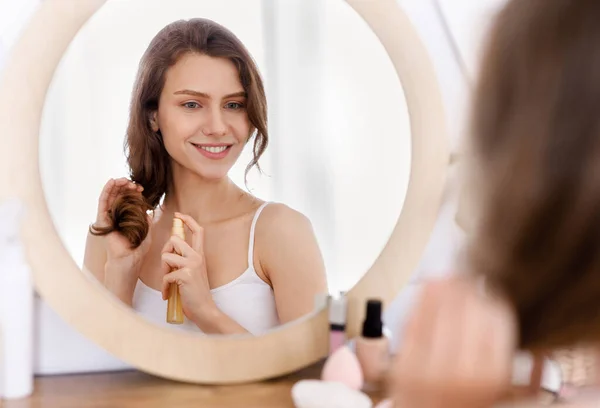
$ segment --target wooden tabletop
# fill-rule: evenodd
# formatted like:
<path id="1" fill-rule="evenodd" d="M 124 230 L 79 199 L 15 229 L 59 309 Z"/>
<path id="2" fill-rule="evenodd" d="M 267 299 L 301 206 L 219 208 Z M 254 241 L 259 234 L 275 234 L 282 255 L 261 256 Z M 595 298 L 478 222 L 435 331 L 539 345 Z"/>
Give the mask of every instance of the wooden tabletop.
<path id="1" fill-rule="evenodd" d="M 159 378 L 137 371 L 125 371 L 101 373 L 36 377 L 34 394 L 27 399 L 6 401 L 0 403 L 1 408 L 118 408 L 122 407 L 141 408 L 166 408 L 170 407 L 185 408 L 213 407 L 226 408 L 234 407 L 257 408 L 294 408 L 291 397 L 291 387 L 299 380 L 309 378 L 318 378 L 323 364 L 318 364 L 299 372 L 282 378 L 250 384 L 226 386 L 207 386 L 179 383 Z M 382 395 L 374 393 L 369 393 L 375 404 L 382 400 Z"/>
<path id="2" fill-rule="evenodd" d="M 319 378 L 322 367 L 320 363 L 285 377 L 249 384 L 225 386 L 211 386 L 180 383 L 152 376 L 139 371 L 125 371 L 70 375 L 42 376 L 36 378 L 33 395 L 26 399 L 0 401 L 0 407 L 5 408 L 166 408 L 174 407 L 183 408 L 217 407 L 222 408 L 294 408 L 291 397 L 291 388 L 298 380 Z M 384 398 L 383 391 L 367 393 L 376 404 Z M 514 403 L 523 397 L 519 392 L 506 398 L 506 403 Z M 538 401 L 545 405 L 554 397 L 544 393 Z"/>

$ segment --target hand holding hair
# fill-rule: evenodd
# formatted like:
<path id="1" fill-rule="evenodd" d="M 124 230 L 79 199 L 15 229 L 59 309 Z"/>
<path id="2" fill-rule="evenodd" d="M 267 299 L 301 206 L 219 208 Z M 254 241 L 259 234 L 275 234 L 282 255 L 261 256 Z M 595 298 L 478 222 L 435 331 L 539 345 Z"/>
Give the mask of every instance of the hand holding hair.
<path id="1" fill-rule="evenodd" d="M 105 239 L 104 245 L 106 250 L 106 263 L 104 267 L 104 285 L 126 303 L 130 305 L 139 275 L 139 268 L 142 260 L 150 247 L 151 240 L 149 235 L 152 223 L 151 216 L 147 214 L 148 206 L 142 194 L 144 188 L 125 178 L 112 179 L 107 182 L 99 198 L 96 223 L 90 226 L 90 234 L 101 236 Z"/>
<path id="2" fill-rule="evenodd" d="M 126 178 L 120 178 L 118 179 L 111 179 L 105 184 L 98 201 L 97 217 L 94 226 L 97 228 L 104 228 L 112 225 L 112 222 L 110 214 L 111 209 L 115 200 L 125 192 L 130 191 L 136 191 L 142 194 L 143 190 L 143 187 L 134 183 Z"/>

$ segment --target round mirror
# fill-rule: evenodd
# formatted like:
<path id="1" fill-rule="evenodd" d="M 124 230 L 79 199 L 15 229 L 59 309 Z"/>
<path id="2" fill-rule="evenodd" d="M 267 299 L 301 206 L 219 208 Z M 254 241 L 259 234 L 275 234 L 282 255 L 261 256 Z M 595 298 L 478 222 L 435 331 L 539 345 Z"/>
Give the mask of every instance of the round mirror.
<path id="1" fill-rule="evenodd" d="M 341 1 L 302 0 L 294 6 L 275 0 L 261 2 L 260 32 L 217 9 L 213 2 L 171 2 L 179 11 L 161 1 L 120 1 L 90 0 L 76 3 L 48 0 L 41 3 L 6 64 L 0 86 L 0 140 L 0 202 L 13 198 L 27 207 L 21 230 L 37 293 L 70 325 L 112 354 L 139 369 L 162 377 L 190 382 L 217 384 L 262 380 L 291 372 L 321 360 L 329 352 L 329 308 L 315 308 L 306 290 L 304 313 L 257 331 L 261 334 L 208 335 L 153 319 L 117 300 L 104 279 L 93 279 L 86 265 L 85 243 L 88 224 L 95 222 L 99 193 L 108 178 L 128 174 L 122 146 L 132 111 L 150 132 L 146 140 L 163 141 L 168 155 L 207 159 L 224 151 L 200 152 L 207 137 L 230 134 L 222 117 L 240 114 L 240 129 L 249 131 L 260 119 L 245 120 L 251 96 L 244 87 L 257 81 L 258 75 L 239 75 L 250 58 L 232 64 L 196 55 L 185 64 L 169 64 L 171 76 L 179 68 L 207 69 L 219 78 L 224 74 L 243 89 L 192 93 L 210 106 L 209 126 L 173 145 L 173 129 L 186 123 L 202 103 L 194 99 L 176 106 L 187 111 L 186 120 L 165 121 L 159 106 L 135 97 L 136 65 L 159 29 L 182 18 L 201 16 L 224 26 L 242 40 L 262 76 L 270 109 L 267 130 L 271 143 L 260 160 L 265 173 L 249 173 L 247 187 L 240 168 L 250 156 L 243 138 L 229 138 L 226 149 L 237 143 L 239 157 L 229 166 L 208 167 L 210 176 L 226 174 L 231 180 L 227 185 L 258 205 L 238 218 L 237 239 L 215 248 L 232 255 L 224 260 L 245 263 L 239 268 L 222 268 L 242 275 L 251 263 L 243 253 L 250 246 L 253 223 L 258 259 L 274 247 L 288 247 L 286 256 L 268 258 L 287 267 L 271 269 L 286 272 L 298 285 L 281 280 L 293 296 L 302 291 L 306 282 L 322 282 L 312 288 L 313 292 L 347 290 L 346 337 L 352 339 L 363 321 L 365 300 L 377 296 L 386 306 L 406 284 L 423 251 L 433 227 L 441 201 L 448 156 L 443 106 L 435 72 L 419 36 L 395 0 L 346 0 L 354 11 Z M 210 222 L 201 227 L 206 208 L 200 206 L 192 218 L 179 216 L 192 230 L 205 232 L 179 241 L 186 258 L 184 240 L 193 253 L 205 252 L 205 259 L 194 264 L 208 266 L 205 276 L 211 273 L 208 245 L 218 241 L 209 237 Z M 299 225 L 271 222 L 277 237 L 293 237 L 265 242 L 261 232 L 273 208 L 295 215 Z M 153 216 L 164 219 L 164 241 L 171 239 L 173 218 L 166 210 Z M 237 7 L 235 15 L 258 16 L 245 2 L 226 2 Z M 254 272 L 267 295 L 278 288 Z M 312 257 L 298 244 L 303 236 L 312 244 Z M 179 75 L 199 85 L 208 75 Z M 301 265 L 315 281 L 291 273 Z M 207 277 L 204 294 L 220 287 Z M 410 117 L 410 135 L 402 94 L 403 88 Z M 148 25 L 132 26 L 142 13 Z M 226 212 L 231 201 L 211 208 Z M 141 183 L 145 191 L 156 188 L 154 183 Z M 133 289 L 144 279 L 133 274 Z M 346 29 L 327 26 L 334 19 Z M 206 87 L 224 84 L 220 81 L 203 82 Z M 154 254 L 179 253 L 161 248 Z M 308 268 L 305 263 L 317 260 L 318 267 Z M 232 102 L 224 95 L 247 98 Z M 181 11 L 201 3 L 204 8 Z M 277 303 L 273 309 L 281 316 L 282 310 Z M 164 317 L 165 304 L 159 299 L 161 312 Z M 140 217 L 151 225 L 153 217 Z M 132 103 L 145 109 L 128 109 Z M 259 312 L 255 321 L 266 320 Z M 390 60 L 398 77 L 392 75 Z"/>
<path id="2" fill-rule="evenodd" d="M 315 295 L 328 290 L 333 293 L 350 290 L 374 262 L 388 240 L 401 211 L 408 186 L 411 154 L 409 118 L 403 91 L 393 65 L 379 40 L 357 13 L 342 0 L 275 3 L 258 0 L 197 1 L 109 0 L 82 28 L 71 43 L 54 76 L 46 100 L 40 136 L 40 170 L 45 195 L 55 227 L 78 266 L 87 268 L 112 292 L 154 323 L 165 324 L 168 306 L 161 293 L 166 266 L 191 272 L 190 281 L 179 282 L 185 317 L 183 325 L 166 325 L 174 328 L 220 334 L 260 333 L 311 312 Z M 145 188 L 138 196 L 144 197 L 155 214 L 147 237 L 135 251 L 124 246 L 130 241 L 109 235 L 100 237 L 88 235 L 89 225 L 98 221 L 98 207 L 111 211 L 110 203 L 118 200 L 129 184 L 124 179 L 133 179 Z M 169 236 L 174 211 L 188 214 L 203 230 L 203 246 L 184 258 L 161 256 Z M 252 84 L 242 84 L 241 74 L 218 46 L 202 49 L 202 41 L 233 41 L 233 35 L 241 40 L 240 55 L 246 48 L 257 67 L 255 74 L 264 80 L 265 96 Z M 145 105 L 158 104 L 157 133 L 140 131 L 139 115 L 149 122 L 154 111 L 134 102 L 141 99 Z M 138 223 L 125 203 L 113 208 L 115 223 Z M 105 272 L 106 256 L 128 264 L 116 272 Z M 248 129 L 267 122 L 265 136 L 257 130 L 247 142 Z M 262 118 L 255 105 L 264 97 L 269 117 Z M 221 312 L 214 320 L 195 311 L 216 308 Z M 130 272 L 139 275 L 133 292 L 126 277 Z M 190 268 L 196 254 L 205 261 L 205 267 Z M 166 70 L 165 76 L 149 74 L 145 79 L 144 70 Z M 186 228 L 189 251 L 193 249 L 192 229 Z M 259 148 L 258 165 L 246 173 Z M 179 36 L 196 36 L 194 40 L 179 44 Z M 205 34 L 203 30 L 222 28 L 224 33 Z M 143 138 L 159 143 L 159 154 Z M 140 162 L 146 154 L 154 163 L 147 166 Z M 214 300 L 198 301 L 208 294 L 206 283 Z M 163 49 L 152 49 L 156 41 L 164 41 Z M 159 81 L 155 96 L 146 96 Z M 263 153 L 259 144 L 268 138 L 268 144 Z M 180 50 L 186 47 L 197 48 L 190 54 Z M 171 179 L 162 180 L 166 167 Z M 132 234 L 132 228 L 123 227 L 121 232 Z M 108 273 L 118 274 L 118 283 Z M 169 158 L 162 164 L 163 151 Z M 184 248 L 172 246 L 166 252 Z"/>

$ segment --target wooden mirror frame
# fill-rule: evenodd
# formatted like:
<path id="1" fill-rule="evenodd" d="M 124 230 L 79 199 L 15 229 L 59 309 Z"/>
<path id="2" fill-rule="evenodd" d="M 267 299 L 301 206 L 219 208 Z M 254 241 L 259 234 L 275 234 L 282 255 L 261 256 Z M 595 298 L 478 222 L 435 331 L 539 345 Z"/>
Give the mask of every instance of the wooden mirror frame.
<path id="1" fill-rule="evenodd" d="M 43 0 L 8 58 L 0 85 L 0 202 L 15 198 L 24 204 L 26 213 L 21 226 L 21 235 L 37 292 L 70 326 L 113 355 L 136 368 L 151 374 L 178 381 L 209 384 L 237 383 L 262 380 L 290 373 L 320 360 L 328 354 L 329 340 L 328 310 L 322 309 L 261 336 L 207 336 L 164 328 L 150 323 L 115 298 L 86 271 L 79 268 L 63 244 L 52 221 L 45 198 L 39 171 L 39 129 L 47 91 L 56 68 L 71 41 L 86 22 L 107 0 Z M 347 294 L 349 305 L 347 325 L 348 338 L 356 337 L 363 317 L 363 306 L 366 298 L 377 297 L 387 305 L 400 292 L 418 263 L 433 229 L 441 202 L 449 158 L 445 115 L 441 93 L 431 60 L 416 31 L 396 0 L 345 0 L 366 21 L 386 49 L 402 84 L 410 116 L 411 132 L 411 172 L 405 201 L 396 226 L 385 247 L 365 276 Z"/>

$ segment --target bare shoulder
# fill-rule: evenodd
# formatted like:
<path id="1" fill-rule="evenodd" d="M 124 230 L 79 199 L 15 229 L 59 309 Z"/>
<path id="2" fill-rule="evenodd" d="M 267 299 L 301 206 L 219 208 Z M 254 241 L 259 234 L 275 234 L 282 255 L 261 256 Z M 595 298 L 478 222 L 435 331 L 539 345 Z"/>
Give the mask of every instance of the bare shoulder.
<path id="1" fill-rule="evenodd" d="M 273 238 L 284 238 L 291 235 L 297 236 L 301 236 L 305 234 L 312 235 L 313 231 L 312 224 L 309 218 L 302 213 L 282 203 L 269 203 L 263 210 L 257 223 L 256 230 L 256 234 L 264 237 Z"/>
<path id="2" fill-rule="evenodd" d="M 310 219 L 302 213 L 284 204 L 276 203 L 270 203 L 263 210 L 257 223 L 255 232 L 259 269 L 278 291 L 279 295 L 283 298 L 292 299 L 304 290 L 308 293 L 301 309 L 302 314 L 313 307 L 314 293 L 326 291 L 325 267 L 323 257 Z M 281 316 L 286 316 L 285 309 L 280 309 Z"/>

